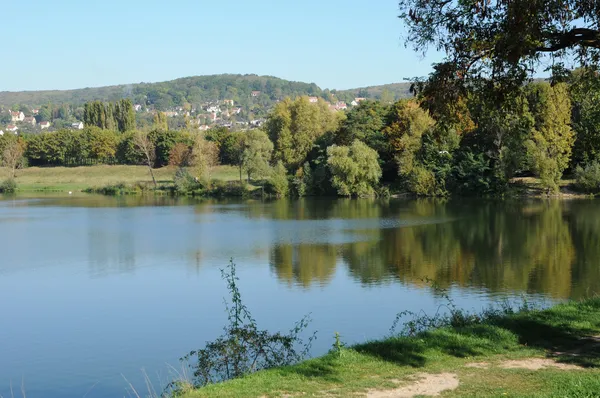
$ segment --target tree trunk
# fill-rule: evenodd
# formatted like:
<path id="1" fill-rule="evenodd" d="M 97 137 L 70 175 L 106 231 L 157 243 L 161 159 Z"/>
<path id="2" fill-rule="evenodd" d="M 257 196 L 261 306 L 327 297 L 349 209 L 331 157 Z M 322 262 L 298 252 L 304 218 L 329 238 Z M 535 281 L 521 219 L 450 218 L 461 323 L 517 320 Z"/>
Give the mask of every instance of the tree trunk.
<path id="1" fill-rule="evenodd" d="M 157 187 L 157 183 L 155 177 L 153 173 L 153 171 L 152 167 L 151 162 L 148 162 L 149 171 L 151 175 L 155 190 Z"/>

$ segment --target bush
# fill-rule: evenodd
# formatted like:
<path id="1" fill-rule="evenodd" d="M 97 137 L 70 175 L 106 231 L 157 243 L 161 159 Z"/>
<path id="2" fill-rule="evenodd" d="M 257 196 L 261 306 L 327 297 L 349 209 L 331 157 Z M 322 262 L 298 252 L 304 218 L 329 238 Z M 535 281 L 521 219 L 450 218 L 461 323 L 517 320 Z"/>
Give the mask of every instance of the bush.
<path id="1" fill-rule="evenodd" d="M 210 192 L 212 196 L 221 197 L 245 197 L 249 192 L 247 184 L 242 182 L 236 181 L 229 181 L 213 180 L 211 184 L 211 190 Z"/>
<path id="2" fill-rule="evenodd" d="M 17 190 L 17 185 L 14 179 L 10 178 L 1 183 L 0 186 L 0 193 L 13 193 Z"/>
<path id="3" fill-rule="evenodd" d="M 415 166 L 411 172 L 409 176 L 409 187 L 410 191 L 419 196 L 435 196 L 436 192 L 436 181 L 434 173 L 422 166 Z"/>
<path id="4" fill-rule="evenodd" d="M 193 387 L 199 387 L 240 377 L 265 369 L 276 367 L 291 365 L 300 361 L 308 354 L 315 335 L 309 338 L 308 342 L 304 343 L 300 337 L 300 333 L 304 331 L 308 325 L 309 321 L 308 317 L 302 318 L 287 334 L 275 333 L 258 329 L 257 325 L 248 308 L 243 304 L 238 285 L 235 265 L 232 260 L 229 266 L 221 272 L 230 294 L 230 302 L 225 304 L 228 315 L 228 325 L 224 327 L 224 334 L 215 340 L 206 344 L 204 348 L 189 353 L 181 360 L 188 362 L 193 372 Z M 177 395 L 178 383 L 170 386 Z"/>
<path id="5" fill-rule="evenodd" d="M 123 183 L 111 184 L 101 187 L 91 188 L 84 190 L 84 192 L 89 193 L 93 193 L 106 195 L 110 196 L 133 195 L 144 194 L 150 192 L 154 190 L 152 183 L 138 182 L 137 183 L 127 184 Z"/>
<path id="6" fill-rule="evenodd" d="M 575 171 L 576 181 L 575 185 L 578 190 L 585 192 L 592 193 L 596 193 L 600 192 L 600 162 L 595 161 L 583 167 L 579 166 L 578 165 Z"/>
<path id="7" fill-rule="evenodd" d="M 187 170 L 183 168 L 179 168 L 176 172 L 174 179 L 175 193 L 179 195 L 195 195 L 203 193 L 203 186 L 201 182 L 196 178 L 190 174 Z"/>

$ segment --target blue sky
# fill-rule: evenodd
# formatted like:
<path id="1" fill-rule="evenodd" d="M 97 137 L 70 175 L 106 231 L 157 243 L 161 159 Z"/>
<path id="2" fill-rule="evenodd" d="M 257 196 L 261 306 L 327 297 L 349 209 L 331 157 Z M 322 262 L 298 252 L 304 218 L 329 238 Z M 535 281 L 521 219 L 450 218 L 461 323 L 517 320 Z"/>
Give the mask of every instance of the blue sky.
<path id="1" fill-rule="evenodd" d="M 26 8 L 29 12 L 4 19 L 0 26 L 0 37 L 5 38 L 5 56 L 0 65 L 0 91 L 80 88 L 129 83 L 163 81 L 187 76 L 226 73 L 252 73 L 275 76 L 296 81 L 314 82 L 323 88 L 340 89 L 404 81 L 404 77 L 425 76 L 430 72 L 432 63 L 441 59 L 441 54 L 431 53 L 424 59 L 402 44 L 402 22 L 397 18 L 398 10 L 397 0 L 306 0 L 299 2 L 284 0 L 225 1 L 183 0 L 178 2 L 125 0 L 86 1 L 64 0 L 49 1 L 29 0 Z"/>

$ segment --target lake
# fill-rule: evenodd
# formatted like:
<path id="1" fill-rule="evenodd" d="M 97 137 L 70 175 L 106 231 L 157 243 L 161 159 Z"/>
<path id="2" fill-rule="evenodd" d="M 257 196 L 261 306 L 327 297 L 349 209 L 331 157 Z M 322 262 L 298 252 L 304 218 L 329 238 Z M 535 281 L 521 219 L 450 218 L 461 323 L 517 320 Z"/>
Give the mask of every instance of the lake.
<path id="1" fill-rule="evenodd" d="M 303 316 L 311 313 L 310 331 L 318 331 L 312 355 L 324 354 L 331 346 L 336 331 L 347 344 L 387 336 L 396 314 L 405 310 L 433 312 L 446 301 L 426 280 L 431 279 L 444 288 L 461 308 L 479 310 L 493 302 L 522 297 L 545 303 L 588 296 L 600 289 L 600 202 L 592 200 L 549 201 L 415 200 L 347 200 L 309 199 L 293 201 L 195 201 L 187 199 L 130 197 L 104 197 L 80 194 L 71 196 L 9 197 L 0 198 L 0 395 L 20 397 L 22 385 L 28 398 L 132 397 L 130 382 L 143 397 L 147 390 L 143 379 L 147 377 L 158 391 L 182 366 L 177 359 L 219 335 L 227 319 L 222 306 L 227 292 L 219 270 L 235 259 L 242 296 L 262 329 L 287 331 Z"/>

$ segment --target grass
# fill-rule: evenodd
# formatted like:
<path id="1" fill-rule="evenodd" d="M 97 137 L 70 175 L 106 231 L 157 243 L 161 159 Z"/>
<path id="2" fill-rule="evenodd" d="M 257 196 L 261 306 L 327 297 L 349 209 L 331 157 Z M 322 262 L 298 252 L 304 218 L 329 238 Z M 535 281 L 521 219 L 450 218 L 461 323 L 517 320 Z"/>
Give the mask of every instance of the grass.
<path id="1" fill-rule="evenodd" d="M 68 167 L 30 167 L 17 171 L 16 181 L 19 191 L 39 191 L 56 192 L 81 191 L 90 188 L 121 184 L 148 183 L 153 182 L 146 166 L 103 165 L 96 166 Z M 210 177 L 226 181 L 239 179 L 239 172 L 236 167 L 228 166 L 217 166 Z M 153 170 L 158 183 L 168 183 L 172 182 L 176 169 L 171 166 Z M 7 169 L 0 169 L 0 181 L 9 175 Z"/>
<path id="2" fill-rule="evenodd" d="M 484 322 L 460 327 L 446 327 L 425 332 L 413 337 L 397 337 L 362 344 L 288 367 L 268 370 L 239 379 L 194 390 L 183 395 L 187 398 L 214 397 L 338 396 L 360 395 L 373 390 L 386 391 L 411 382 L 411 376 L 420 373 L 453 373 L 459 378 L 459 388 L 442 392 L 442 397 L 600 397 L 600 343 L 588 338 L 600 335 L 600 298 L 562 304 L 546 310 L 533 310 L 510 315 L 493 317 Z M 573 364 L 582 367 L 575 370 L 545 368 L 540 370 L 506 369 L 500 366 L 504 361 L 527 358 L 545 358 L 550 356 L 559 363 Z M 473 368 L 466 365 L 475 362 L 486 362 L 488 369 Z"/>

